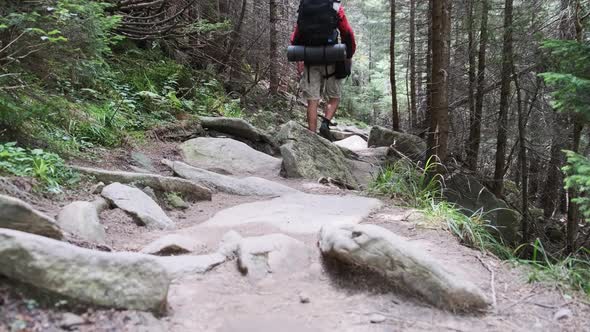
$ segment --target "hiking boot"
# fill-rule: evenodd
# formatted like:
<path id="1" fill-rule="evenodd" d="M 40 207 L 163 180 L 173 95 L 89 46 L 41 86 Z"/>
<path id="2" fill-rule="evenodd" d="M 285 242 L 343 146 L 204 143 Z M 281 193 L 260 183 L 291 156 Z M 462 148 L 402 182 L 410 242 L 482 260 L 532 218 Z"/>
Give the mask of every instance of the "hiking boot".
<path id="1" fill-rule="evenodd" d="M 328 119 L 324 118 L 322 121 L 319 132 L 322 137 L 332 142 L 335 140 L 331 132 L 329 127 L 331 123 Z"/>

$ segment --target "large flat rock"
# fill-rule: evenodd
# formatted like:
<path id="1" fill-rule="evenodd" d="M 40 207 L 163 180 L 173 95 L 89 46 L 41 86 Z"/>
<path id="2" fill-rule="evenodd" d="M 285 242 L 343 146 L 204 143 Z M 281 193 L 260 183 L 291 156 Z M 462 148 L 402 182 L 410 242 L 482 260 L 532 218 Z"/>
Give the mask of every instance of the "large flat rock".
<path id="1" fill-rule="evenodd" d="M 237 178 L 220 174 L 191 166 L 179 161 L 174 161 L 163 160 L 162 162 L 173 170 L 173 172 L 179 176 L 204 186 L 213 190 L 241 196 L 278 196 L 290 193 L 298 192 L 297 190 L 275 182 L 261 178 L 255 177 Z"/>
<path id="2" fill-rule="evenodd" d="M 168 291 L 171 280 L 166 270 L 151 256 L 133 253 L 107 253 L 85 249 L 62 242 L 39 236 L 11 230 L 0 229 L 0 274 L 12 279 L 80 302 L 109 308 L 161 312 L 165 310 Z"/>
<path id="3" fill-rule="evenodd" d="M 479 288 L 448 267 L 444 266 L 426 254 L 424 249 L 393 233 L 381 227 L 373 225 L 333 225 L 322 228 L 320 233 L 319 246 L 322 254 L 374 271 L 392 282 L 395 286 L 436 306 L 451 311 L 483 310 L 490 304 Z"/>
<path id="4" fill-rule="evenodd" d="M 214 253 L 212 254 L 195 256 L 191 255 L 172 256 L 164 257 L 156 257 L 157 261 L 166 269 L 171 277 L 175 279 L 179 279 L 184 277 L 188 277 L 199 274 L 203 274 L 226 261 L 227 257 L 225 255 L 218 253 Z"/>
<path id="5" fill-rule="evenodd" d="M 11 229 L 57 239 L 62 239 L 63 235 L 59 227 L 53 219 L 33 209 L 30 205 L 19 199 L 4 195 L 0 195 L 0 228 Z"/>
<path id="6" fill-rule="evenodd" d="M 176 224 L 169 218 L 158 204 L 144 192 L 139 189 L 118 183 L 114 183 L 105 187 L 102 191 L 102 195 L 114 205 L 125 211 L 129 214 L 134 217 L 138 225 L 154 229 L 174 229 Z"/>
<path id="7" fill-rule="evenodd" d="M 233 227 L 245 224 L 256 223 L 270 224 L 288 233 L 317 233 L 322 226 L 351 223 L 359 223 L 373 211 L 381 206 L 381 201 L 374 199 L 355 196 L 342 196 L 314 195 L 301 193 L 282 196 L 271 200 L 244 204 L 221 211 L 201 225 L 215 227 Z"/>
<path id="8" fill-rule="evenodd" d="M 185 162 L 193 166 L 205 169 L 218 169 L 230 174 L 278 174 L 281 162 L 279 159 L 258 151 L 243 143 L 232 139 L 224 138 L 200 138 L 190 140 L 180 145 L 181 154 Z"/>
<path id="9" fill-rule="evenodd" d="M 308 249 L 303 242 L 283 234 L 272 234 L 264 236 L 244 238 L 239 242 L 237 251 L 238 259 L 238 266 L 241 272 L 255 279 L 263 278 L 270 274 L 287 274 L 301 271 L 308 267 L 310 263 L 310 254 Z"/>

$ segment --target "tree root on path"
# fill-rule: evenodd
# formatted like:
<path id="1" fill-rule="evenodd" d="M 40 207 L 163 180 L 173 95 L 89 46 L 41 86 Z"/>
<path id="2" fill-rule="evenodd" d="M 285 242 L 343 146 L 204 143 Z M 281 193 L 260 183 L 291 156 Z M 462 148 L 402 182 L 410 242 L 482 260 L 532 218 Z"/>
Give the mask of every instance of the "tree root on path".
<path id="1" fill-rule="evenodd" d="M 497 303 L 497 298 L 495 288 L 495 273 L 492 268 L 488 264 L 484 262 L 482 258 L 478 255 L 477 258 L 484 267 L 485 268 L 490 272 L 490 284 L 492 295 L 492 307 L 496 309 Z"/>

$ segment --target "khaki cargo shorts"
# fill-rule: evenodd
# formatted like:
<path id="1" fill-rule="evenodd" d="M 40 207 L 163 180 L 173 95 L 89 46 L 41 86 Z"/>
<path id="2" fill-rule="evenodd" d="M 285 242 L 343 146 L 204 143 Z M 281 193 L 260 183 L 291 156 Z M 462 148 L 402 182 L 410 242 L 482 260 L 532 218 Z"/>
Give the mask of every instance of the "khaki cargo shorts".
<path id="1" fill-rule="evenodd" d="M 307 100 L 319 100 L 323 96 L 327 98 L 340 98 L 343 79 L 337 79 L 332 75 L 335 71 L 335 65 L 327 65 L 327 73 L 332 76 L 326 78 L 326 65 L 313 65 L 304 67 L 303 77 L 301 81 L 301 88 L 303 93 L 303 97 Z"/>

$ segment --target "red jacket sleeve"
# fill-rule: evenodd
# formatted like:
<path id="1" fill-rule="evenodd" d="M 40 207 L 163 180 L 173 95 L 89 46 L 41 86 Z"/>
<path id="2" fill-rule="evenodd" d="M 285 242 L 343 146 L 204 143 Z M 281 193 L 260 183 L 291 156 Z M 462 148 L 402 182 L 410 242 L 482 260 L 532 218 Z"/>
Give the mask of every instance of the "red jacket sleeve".
<path id="1" fill-rule="evenodd" d="M 348 58 L 352 58 L 352 57 L 356 51 L 356 42 L 353 30 L 349 23 L 345 14 L 344 8 L 341 6 L 338 13 L 339 19 L 339 24 L 338 28 L 340 32 L 342 41 L 344 43 L 347 45 L 347 54 Z"/>
<path id="2" fill-rule="evenodd" d="M 296 45 L 298 40 L 300 36 L 299 30 L 297 24 L 293 33 L 291 36 L 290 41 L 291 45 Z"/>

